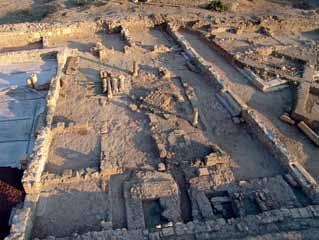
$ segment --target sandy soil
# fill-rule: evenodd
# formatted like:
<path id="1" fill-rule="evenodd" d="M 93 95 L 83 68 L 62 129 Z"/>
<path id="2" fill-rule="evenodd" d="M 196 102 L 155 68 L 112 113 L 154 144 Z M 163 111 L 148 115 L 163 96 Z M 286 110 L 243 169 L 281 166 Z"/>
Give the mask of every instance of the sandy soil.
<path id="1" fill-rule="evenodd" d="M 143 113 L 131 113 L 127 106 L 130 101 L 119 99 L 112 100 L 112 102 L 108 112 L 110 113 L 107 119 L 107 134 L 103 134 L 102 139 L 102 149 L 106 158 L 116 166 L 120 166 L 126 169 L 134 168 L 148 164 L 153 166 L 157 163 L 156 155 L 157 151 L 153 140 L 149 131 L 148 121 Z"/>
<path id="2" fill-rule="evenodd" d="M 77 170 L 87 168 L 99 168 L 100 152 L 100 139 L 94 131 L 90 131 L 87 133 L 82 134 L 74 133 L 63 133 L 55 135 L 51 144 L 50 149 L 46 171 L 54 173 L 62 173 L 64 170 L 69 169 Z"/>
<path id="3" fill-rule="evenodd" d="M 125 168 L 133 168 L 146 162 L 152 163 L 155 159 L 154 152 L 156 152 L 147 128 L 148 123 L 146 117 L 141 113 L 132 113 L 127 106 L 131 103 L 129 98 L 123 97 L 116 98 L 108 103 L 104 107 L 102 103 L 106 101 L 106 97 L 101 95 L 101 83 L 99 77 L 99 70 L 104 69 L 111 69 L 116 72 L 126 74 L 130 72 L 132 60 L 132 56 L 124 56 L 122 50 L 122 44 L 119 40 L 119 35 L 98 35 L 88 40 L 81 46 L 87 46 L 97 38 L 102 39 L 104 44 L 109 48 L 114 47 L 114 52 L 107 61 L 102 64 L 86 52 L 82 52 L 80 63 L 80 72 L 75 79 L 69 77 L 66 81 L 60 97 L 57 103 L 59 107 L 56 113 L 55 121 L 82 123 L 88 121 L 94 123 L 93 125 L 97 132 L 103 128 L 106 133 L 102 135 L 101 148 L 107 158 L 115 164 Z M 128 86 L 131 80 L 127 77 Z M 84 47 L 83 51 L 90 49 Z"/>
<path id="4" fill-rule="evenodd" d="M 88 183 L 80 186 L 74 185 L 70 188 L 64 189 L 64 191 L 53 193 L 42 193 L 40 197 L 38 209 L 37 210 L 35 224 L 33 232 L 33 237 L 43 238 L 49 235 L 53 235 L 59 237 L 64 237 L 76 232 L 81 233 L 89 231 L 96 231 L 101 229 L 100 223 L 103 221 L 108 219 L 108 202 L 107 193 L 102 191 L 102 190 L 98 183 L 88 182 Z"/>

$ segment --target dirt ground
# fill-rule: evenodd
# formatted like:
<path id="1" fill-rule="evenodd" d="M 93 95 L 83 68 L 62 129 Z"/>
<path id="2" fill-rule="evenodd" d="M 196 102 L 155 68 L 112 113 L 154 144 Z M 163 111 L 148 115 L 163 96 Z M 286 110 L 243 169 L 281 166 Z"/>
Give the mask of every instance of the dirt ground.
<path id="1" fill-rule="evenodd" d="M 71 0 L 56 0 L 52 1 L 46 0 L 21 0 L 18 4 L 9 0 L 3 0 L 0 4 L 0 24 L 28 22 L 36 21 L 51 22 L 56 21 L 61 22 L 91 18 L 94 18 L 102 13 L 108 16 L 115 16 L 120 13 L 126 15 L 138 13 L 143 14 L 156 13 L 181 14 L 185 16 L 194 14 L 210 15 L 209 11 L 201 9 L 202 6 L 208 3 L 208 1 L 202 0 L 189 1 L 187 0 L 177 0 L 173 1 L 163 0 L 152 0 L 149 4 L 139 5 L 134 4 L 126 0 L 114 1 L 106 1 L 102 0 L 87 6 L 79 6 Z M 240 14 L 261 13 L 265 13 L 270 11 L 275 12 L 291 12 L 305 8 L 305 9 L 318 6 L 317 0 L 306 0 L 301 2 L 294 0 L 240 0 L 235 12 Z M 234 1 L 225 0 L 226 3 L 232 5 Z"/>
<path id="2" fill-rule="evenodd" d="M 59 190 L 56 192 L 42 193 L 40 197 L 39 204 L 36 215 L 35 225 L 33 229 L 33 237 L 43 238 L 46 236 L 51 235 L 59 237 L 64 237 L 76 232 L 81 233 L 89 231 L 97 231 L 101 229 L 101 223 L 108 220 L 108 208 L 109 204 L 107 196 L 107 192 L 102 191 L 100 184 L 96 182 L 87 182 L 86 184 L 74 185 L 70 188 L 67 187 Z"/>
<path id="3" fill-rule="evenodd" d="M 50 147 L 50 151 L 46 168 L 47 171 L 53 173 L 63 173 L 64 170 L 69 169 L 77 170 L 87 168 L 99 168 L 100 148 L 100 141 L 94 130 L 86 133 L 81 134 L 77 133 L 63 133 L 55 135 Z"/>
<path id="4" fill-rule="evenodd" d="M 125 74 L 130 73 L 133 59 L 139 59 L 141 70 L 151 78 L 132 79 L 132 86 L 131 93 L 134 98 L 144 95 L 160 83 L 155 77 L 159 66 L 164 66 L 175 75 L 184 79 L 188 84 L 194 88 L 199 100 L 199 108 L 205 129 L 205 133 L 209 140 L 220 145 L 231 154 L 237 164 L 235 171 L 238 178 L 252 178 L 260 176 L 271 176 L 280 172 L 280 168 L 275 162 L 273 158 L 246 130 L 234 125 L 227 113 L 215 98 L 214 87 L 198 74 L 192 72 L 187 69 L 185 60 L 180 54 L 170 53 L 154 54 L 150 53 L 155 45 L 163 45 L 167 47 L 176 47 L 176 43 L 164 32 L 159 29 L 148 30 L 143 26 L 134 26 L 128 26 L 133 40 L 137 42 L 140 47 L 123 54 L 120 40 L 113 35 L 99 35 L 81 42 L 83 52 L 80 61 L 79 75 L 75 78 L 68 78 L 59 98 L 55 121 L 82 123 L 86 121 L 93 121 L 95 128 L 100 129 L 106 125 L 107 134 L 102 136 L 101 147 L 106 157 L 121 167 L 132 168 L 148 163 L 155 166 L 156 161 L 155 148 L 151 145 L 152 140 L 148 131 L 148 122 L 143 113 L 132 113 L 127 106 L 132 103 L 130 98 L 119 98 L 112 100 L 105 108 L 101 104 L 102 99 L 93 96 L 100 93 L 100 83 L 98 79 L 98 72 L 101 68 L 106 69 L 115 65 L 115 71 Z M 87 52 L 95 39 L 102 39 L 104 45 L 108 48 L 117 47 L 114 51 L 110 51 L 109 57 L 101 65 L 93 58 Z M 81 43 L 68 40 L 68 46 L 78 47 Z M 187 120 L 191 120 L 191 114 L 185 116 Z M 55 44 L 61 45 L 64 41 L 56 41 Z M 144 52 L 144 60 L 140 57 Z M 58 161 L 54 156 L 54 161 Z M 117 45 L 113 42 L 118 41 Z M 246 151 L 247 147 L 250 151 Z"/>

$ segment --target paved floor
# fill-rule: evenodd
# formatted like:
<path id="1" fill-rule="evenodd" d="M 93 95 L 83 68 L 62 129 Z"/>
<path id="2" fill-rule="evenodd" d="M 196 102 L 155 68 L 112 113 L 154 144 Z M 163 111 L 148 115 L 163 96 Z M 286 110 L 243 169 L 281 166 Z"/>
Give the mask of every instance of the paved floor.
<path id="1" fill-rule="evenodd" d="M 0 153 L 0 167 L 20 167 L 20 159 L 26 154 L 32 151 L 34 140 L 34 129 L 37 116 L 45 111 L 45 102 L 46 92 L 43 91 L 39 92 L 25 87 L 26 79 L 31 73 L 37 73 L 39 82 L 42 84 L 50 80 L 56 72 L 56 64 L 52 59 L 44 62 L 4 65 L 0 65 Z"/>

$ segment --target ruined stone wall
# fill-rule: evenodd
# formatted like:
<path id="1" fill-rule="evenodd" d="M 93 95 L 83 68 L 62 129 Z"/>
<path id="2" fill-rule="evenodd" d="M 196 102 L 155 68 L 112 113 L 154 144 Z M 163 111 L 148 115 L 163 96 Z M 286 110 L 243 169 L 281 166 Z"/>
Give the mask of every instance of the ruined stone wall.
<path id="1" fill-rule="evenodd" d="M 178 42 L 186 53 L 188 58 L 196 63 L 202 72 L 209 77 L 221 92 L 218 96 L 227 110 L 231 113 L 232 117 L 239 115 L 243 118 L 250 128 L 252 132 L 268 149 L 279 161 L 281 165 L 286 171 L 291 172 L 291 163 L 297 162 L 296 156 L 291 154 L 285 141 L 287 140 L 263 115 L 248 106 L 233 92 L 229 88 L 223 79 L 219 75 L 216 70 L 196 52 L 182 35 L 178 33 L 179 26 L 175 26 L 169 22 L 166 29 L 172 37 Z M 318 195 L 319 191 L 315 180 L 308 183 L 311 185 L 301 189 L 313 189 L 310 191 L 308 190 L 304 192 L 315 201 L 319 200 Z M 311 175 L 303 168 L 299 175 L 297 175 L 304 179 L 308 179 L 306 175 Z M 297 178 L 297 182 L 300 182 Z"/>
<path id="2" fill-rule="evenodd" d="M 246 122 L 252 130 L 253 134 L 255 134 L 260 141 L 265 145 L 280 162 L 280 163 L 286 170 L 289 162 L 296 160 L 294 156 L 290 153 L 286 145 L 282 142 L 281 138 L 281 134 L 276 130 L 268 120 L 255 110 L 249 109 L 250 110 L 244 111 L 242 115 Z"/>
<path id="3" fill-rule="evenodd" d="M 193 221 L 185 223 L 180 222 L 176 223 L 171 226 L 165 227 L 158 229 L 154 232 L 150 232 L 142 229 L 128 230 L 126 228 L 114 230 L 110 229 L 98 232 L 91 232 L 80 235 L 76 234 L 69 238 L 73 240 L 106 239 L 168 239 L 224 239 L 235 239 L 258 235 L 262 235 L 271 233 L 271 235 L 279 229 L 282 231 L 291 231 L 310 228 L 318 228 L 319 206 L 317 205 L 313 205 L 309 207 L 288 209 L 285 208 L 272 210 L 256 215 L 250 215 L 242 218 L 230 219 L 226 220 L 222 218 L 200 222 L 198 221 Z M 46 239 L 50 240 L 58 239 L 51 236 Z"/>
<path id="4" fill-rule="evenodd" d="M 63 75 L 63 69 L 67 59 L 71 53 L 66 49 L 57 53 L 58 70 L 57 74 L 51 81 L 50 89 L 47 98 L 47 125 L 41 131 L 37 137 L 34 150 L 30 164 L 26 170 L 22 181 L 27 193 L 23 209 L 17 209 L 13 219 L 11 234 L 7 239 L 29 239 L 37 205 L 39 190 L 43 187 L 48 187 L 52 184 L 59 184 L 67 179 L 71 182 L 75 180 L 85 180 L 88 178 L 98 178 L 98 172 L 88 170 L 88 174 L 79 176 L 71 171 L 66 175 L 60 177 L 52 176 L 42 179 L 52 135 L 51 127 L 57 101 L 59 96 L 60 84 L 60 80 Z M 166 228 L 154 233 L 148 233 L 148 231 L 136 230 L 129 231 L 124 229 L 88 233 L 81 236 L 75 234 L 72 239 L 91 239 L 99 237 L 107 239 L 112 237 L 116 239 L 141 239 L 143 235 L 147 235 L 152 239 L 157 239 L 156 236 L 160 236 L 163 238 L 172 238 L 189 234 L 197 234 L 205 239 L 205 235 L 209 239 L 218 235 L 217 231 L 223 233 L 224 231 L 235 234 L 239 230 L 243 235 L 248 234 L 247 228 L 252 229 L 256 226 L 262 227 L 266 224 L 276 224 L 280 222 L 302 218 L 307 219 L 311 219 L 319 216 L 319 206 L 310 206 L 306 208 L 296 209 L 284 209 L 269 211 L 259 215 L 253 216 L 248 216 L 243 219 L 232 219 L 227 222 L 223 219 L 210 220 L 202 223 L 196 222 L 190 222 L 186 224 L 178 223 L 171 227 Z M 282 163 L 288 164 L 292 157 L 284 145 L 280 140 L 263 122 L 241 99 L 228 89 L 224 81 L 211 66 L 190 47 L 187 42 L 183 40 L 173 28 L 169 26 L 168 30 L 171 34 L 182 46 L 189 56 L 200 68 L 224 93 L 222 96 L 229 104 L 235 104 L 234 108 L 240 108 L 240 113 L 262 142 L 269 147 Z M 79 34 L 86 31 L 78 25 L 75 31 L 65 28 L 54 32 L 54 36 L 70 36 L 75 33 Z M 29 35 L 31 40 L 39 38 L 39 33 L 23 33 Z M 10 41 L 10 36 L 5 41 L 3 36 L 0 41 L 9 45 Z M 40 39 L 44 36 L 53 36 L 47 32 L 44 34 L 40 35 Z M 23 37 L 23 41 L 29 41 L 22 33 Z M 231 102 L 228 98 L 232 98 Z"/>
<path id="5" fill-rule="evenodd" d="M 294 177 L 295 180 L 299 185 L 305 194 L 312 200 L 313 204 L 318 204 L 319 202 L 319 187 L 317 182 L 316 181 L 308 172 L 303 166 L 296 161 L 295 162 L 291 162 L 289 165 L 289 170 L 290 174 Z"/>
<path id="6" fill-rule="evenodd" d="M 63 75 L 63 71 L 68 55 L 72 53 L 67 49 L 47 49 L 45 50 L 35 50 L 35 53 L 30 53 L 32 55 L 36 53 L 39 54 L 39 51 L 50 52 L 50 51 L 56 54 L 58 67 L 56 76 L 51 80 L 49 89 L 46 100 L 47 106 L 46 110 L 47 112 L 47 117 L 46 126 L 41 129 L 36 138 L 33 151 L 31 155 L 31 159 L 23 175 L 22 182 L 27 195 L 22 208 L 21 209 L 17 209 L 12 221 L 11 234 L 6 239 L 22 240 L 30 238 L 35 213 L 40 189 L 41 189 L 41 178 L 46 164 L 50 146 L 52 139 L 52 133 L 51 126 L 53 117 L 55 113 L 56 103 L 58 99 L 60 87 L 60 80 Z M 25 51 L 29 52 L 33 51 Z"/>
<path id="7" fill-rule="evenodd" d="M 16 52 L 12 52 L 2 53 L 0 55 L 0 61 L 2 64 L 6 64 L 21 63 L 33 61 L 38 61 L 42 59 L 46 54 L 48 58 L 51 58 L 50 54 L 51 56 L 52 54 L 52 58 L 55 57 L 56 53 L 61 49 L 56 48 L 52 48 L 50 49 L 44 49 L 28 50 Z"/>
<path id="8" fill-rule="evenodd" d="M 208 75 L 210 79 L 214 81 L 215 85 L 221 90 L 221 94 L 219 94 L 223 99 L 223 101 L 227 104 L 223 104 L 226 108 L 230 107 L 230 112 L 234 112 L 234 114 L 239 114 L 243 117 L 254 133 L 262 143 L 266 145 L 271 152 L 279 159 L 281 164 L 287 167 L 289 162 L 295 160 L 293 156 L 289 152 L 287 147 L 281 140 L 278 132 L 274 131 L 273 126 L 270 126 L 270 124 L 265 124 L 266 120 L 262 118 L 261 114 L 257 113 L 256 111 L 251 109 L 236 94 L 230 90 L 225 82 L 208 62 L 203 59 L 190 45 L 183 37 L 183 36 L 176 31 L 172 25 L 168 24 L 168 31 L 174 38 L 182 47 L 193 61 L 198 65 L 202 72 Z"/>
<path id="9" fill-rule="evenodd" d="M 61 51 L 57 53 L 57 72 L 56 76 L 52 79 L 50 83 L 50 88 L 47 95 L 46 102 L 47 106 L 46 107 L 47 114 L 46 119 L 46 127 L 41 130 L 37 137 L 35 142 L 35 146 L 33 150 L 32 158 L 27 168 L 24 173 L 22 181 L 26 192 L 30 193 L 34 191 L 38 191 L 42 173 L 44 169 L 46 163 L 50 145 L 52 138 L 52 132 L 51 127 L 53 118 L 55 113 L 56 103 L 58 99 L 59 95 L 60 87 L 60 80 L 64 73 L 63 72 L 64 66 L 66 62 L 67 57 L 71 52 L 67 49 L 61 49 Z"/>
<path id="10" fill-rule="evenodd" d="M 33 224 L 33 220 L 35 217 L 36 208 L 39 197 L 39 194 L 27 194 L 25 198 L 23 208 L 17 208 L 13 211 L 14 213 L 12 220 L 11 230 L 9 236 L 4 239 L 8 240 L 19 240 L 30 239 L 30 237 L 32 232 Z"/>
<path id="11" fill-rule="evenodd" d="M 96 169 L 92 168 L 84 168 L 86 169 L 76 170 L 69 169 L 63 172 L 63 174 L 56 174 L 52 173 L 44 172 L 41 178 L 41 190 L 49 191 L 50 189 L 54 189 L 58 186 L 62 184 L 66 184 L 79 183 L 83 182 L 100 180 L 101 178 L 100 172 Z"/>
<path id="12" fill-rule="evenodd" d="M 287 87 L 288 80 L 281 79 L 277 79 L 269 81 L 266 81 L 258 76 L 252 71 L 251 72 L 251 68 L 260 68 L 256 65 L 257 66 L 250 66 L 252 65 L 242 61 L 241 61 L 235 57 L 232 53 L 228 52 L 227 49 L 223 48 L 222 46 L 215 42 L 210 40 L 205 33 L 204 33 L 200 31 L 196 31 L 196 33 L 200 34 L 201 39 L 205 42 L 208 46 L 216 51 L 226 59 L 228 63 L 229 63 L 240 72 L 256 87 L 261 91 L 265 92 L 274 91 Z M 190 31 L 194 32 L 194 30 L 192 29 L 186 28 Z"/>
<path id="13" fill-rule="evenodd" d="M 24 24 L 18 24 L 4 27 L 0 28 L 0 46 L 3 48 L 9 48 L 23 46 L 40 41 L 44 38 L 48 38 L 55 37 L 53 38 L 62 37 L 66 37 L 87 35 L 92 33 L 98 31 L 100 27 L 97 22 L 85 22 L 85 21 L 68 25 L 54 24 L 56 25 L 40 24 L 36 25 Z"/>

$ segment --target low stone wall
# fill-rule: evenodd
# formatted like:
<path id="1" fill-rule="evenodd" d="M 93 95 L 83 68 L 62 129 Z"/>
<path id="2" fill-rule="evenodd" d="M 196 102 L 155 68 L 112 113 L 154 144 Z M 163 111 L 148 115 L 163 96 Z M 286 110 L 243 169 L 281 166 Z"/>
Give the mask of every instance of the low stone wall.
<path id="1" fill-rule="evenodd" d="M 291 115 L 294 121 L 296 121 L 299 129 L 319 148 L 319 134 L 314 131 L 313 128 L 316 124 L 318 122 L 315 115 L 310 103 L 309 104 L 311 94 L 318 94 L 318 84 L 311 82 L 313 79 L 313 68 L 306 65 L 304 75 L 304 82 L 299 83 L 296 96 L 294 109 Z"/>
<path id="2" fill-rule="evenodd" d="M 101 134 L 101 147 L 102 145 L 100 160 L 100 173 L 104 180 L 105 179 L 109 179 L 110 177 L 110 176 L 123 173 L 123 168 L 113 161 L 112 161 L 107 157 L 105 155 L 105 150 L 103 146 L 108 146 L 104 142 L 108 135 L 104 134 Z"/>
<path id="3" fill-rule="evenodd" d="M 268 92 L 278 90 L 280 90 L 286 87 L 288 87 L 288 82 L 287 80 L 277 79 L 270 81 L 267 82 L 262 79 L 253 72 L 253 71 L 246 67 L 243 69 L 237 67 L 238 70 L 256 87 L 261 91 L 264 92 Z"/>
<path id="4" fill-rule="evenodd" d="M 267 82 L 262 79 L 249 69 L 252 67 L 248 64 L 237 59 L 225 49 L 221 46 L 215 42 L 210 41 L 207 39 L 206 32 L 199 31 L 195 31 L 199 33 L 201 38 L 205 41 L 206 41 L 209 46 L 215 50 L 225 58 L 233 67 L 237 69 L 257 88 L 261 91 L 263 92 L 267 92 L 276 91 L 284 88 L 288 86 L 288 81 L 283 79 L 277 79 L 270 81 Z M 194 31 L 193 29 L 189 29 L 189 31 Z"/>
<path id="5" fill-rule="evenodd" d="M 47 104 L 47 109 L 46 126 L 41 129 L 40 130 L 36 138 L 32 155 L 27 168 L 24 172 L 22 183 L 27 194 L 24 203 L 23 208 L 17 209 L 16 213 L 13 217 L 13 223 L 10 235 L 5 239 L 24 240 L 30 238 L 31 231 L 37 204 L 38 197 L 33 196 L 38 196 L 42 185 L 41 179 L 46 163 L 53 134 L 51 128 L 53 117 L 55 113 L 56 103 L 59 97 L 60 85 L 60 80 L 63 75 L 63 71 L 68 55 L 72 53 L 67 49 L 55 49 L 35 50 L 36 54 L 42 51 L 49 53 L 50 52 L 56 53 L 57 59 L 57 75 L 51 80 L 50 85 L 46 100 Z"/>
<path id="6" fill-rule="evenodd" d="M 24 188 L 27 193 L 31 193 L 39 190 L 41 178 L 42 173 L 44 169 L 46 163 L 50 145 L 52 138 L 52 133 L 51 126 L 53 118 L 55 113 L 56 103 L 58 99 L 59 95 L 60 87 L 60 80 L 64 73 L 63 72 L 67 57 L 71 53 L 66 49 L 61 49 L 57 54 L 57 64 L 58 64 L 56 76 L 51 80 L 50 84 L 50 88 L 48 92 L 46 101 L 47 103 L 46 109 L 47 113 L 46 120 L 46 127 L 40 131 L 36 139 L 31 161 L 30 162 L 27 169 L 25 170 L 24 175 L 22 181 Z"/>
<path id="7" fill-rule="evenodd" d="M 101 177 L 99 170 L 94 168 L 84 168 L 86 169 L 76 170 L 69 169 L 65 170 L 61 175 L 57 174 L 45 172 L 42 174 L 41 183 L 42 187 L 40 188 L 47 190 L 48 188 L 52 188 L 53 189 L 57 186 L 61 185 L 62 184 L 69 184 L 82 182 L 94 180 L 99 180 Z"/>
<path id="8" fill-rule="evenodd" d="M 287 166 L 290 160 L 293 160 L 293 156 L 290 155 L 288 150 L 284 143 L 281 142 L 275 131 L 265 124 L 260 115 L 256 111 L 251 109 L 238 96 L 227 87 L 227 83 L 222 79 L 221 79 L 219 75 L 208 62 L 203 59 L 190 45 L 182 35 L 177 32 L 171 24 L 168 24 L 168 31 L 174 38 L 182 47 L 193 61 L 197 64 L 203 73 L 207 74 L 210 79 L 215 83 L 221 91 L 220 97 L 223 98 L 222 105 L 229 105 L 229 111 L 237 115 L 241 112 L 241 115 L 246 121 L 256 135 L 269 149 L 281 162 L 282 164 Z"/>
<path id="9" fill-rule="evenodd" d="M 134 44 L 134 42 L 130 34 L 129 29 L 124 26 L 122 26 L 121 29 L 121 36 L 122 38 L 128 46 L 132 47 Z"/>
<path id="10" fill-rule="evenodd" d="M 232 116 L 238 115 L 240 110 L 241 116 L 246 122 L 256 136 L 280 162 L 281 166 L 290 173 L 291 169 L 290 164 L 293 162 L 297 162 L 296 156 L 290 153 L 287 146 L 282 139 L 286 138 L 261 114 L 257 111 L 251 108 L 245 103 L 233 92 L 228 88 L 227 84 L 219 75 L 215 69 L 196 52 L 182 35 L 178 31 L 178 27 L 168 22 L 167 30 L 172 37 L 178 42 L 186 53 L 188 58 L 196 63 L 202 72 L 209 77 L 221 92 L 218 98 L 222 99 L 221 103 L 228 109 Z M 310 196 L 313 200 L 317 199 L 318 194 L 310 194 L 307 190 L 306 194 Z M 312 189 L 317 189 L 316 183 L 312 181 L 311 186 Z M 308 173 L 305 169 L 301 174 Z"/>
<path id="11" fill-rule="evenodd" d="M 35 61 L 39 61 L 42 59 L 43 55 L 48 55 L 52 54 L 53 55 L 60 51 L 62 49 L 58 48 L 48 48 L 50 49 L 45 49 L 27 50 L 15 52 L 11 52 L 1 53 L 0 56 L 0 60 L 1 64 L 24 63 L 25 62 Z"/>
<path id="12" fill-rule="evenodd" d="M 250 127 L 252 131 L 257 137 L 272 153 L 280 162 L 281 165 L 286 169 L 287 169 L 289 162 L 296 160 L 294 155 L 290 153 L 286 145 L 281 140 L 282 136 L 281 134 L 266 118 L 259 113 L 253 109 L 249 109 L 244 111 L 242 115 L 246 122 Z"/>
<path id="13" fill-rule="evenodd" d="M 110 229 L 98 232 L 90 232 L 83 234 L 78 234 L 76 233 L 67 239 L 78 240 L 84 240 L 101 239 L 105 239 L 110 240 L 108 239 L 121 240 L 132 240 L 132 239 L 136 240 L 140 240 L 144 239 L 144 234 L 143 230 L 128 230 L 124 228 L 122 229 L 118 229 L 114 230 Z M 50 236 L 42 240 L 57 240 L 62 238 L 56 238 L 52 236 Z"/>
<path id="14" fill-rule="evenodd" d="M 50 88 L 47 97 L 47 113 L 46 122 L 47 126 L 51 126 L 55 111 L 56 105 L 57 100 L 58 100 L 60 89 L 61 86 L 60 81 L 64 74 L 63 71 L 65 65 L 67 60 L 68 55 L 72 54 L 71 53 L 68 49 L 64 49 L 57 53 L 57 65 L 58 63 L 57 69 L 57 73 L 55 77 L 51 80 L 50 84 Z"/>
<path id="15" fill-rule="evenodd" d="M 33 153 L 31 156 L 31 160 L 27 168 L 24 172 L 24 174 L 22 180 L 23 185 L 25 190 L 27 194 L 30 194 L 34 192 L 39 192 L 41 185 L 40 180 L 41 182 L 41 177 L 43 170 L 44 170 L 47 159 L 52 138 L 51 130 L 49 127 L 45 127 L 39 134 L 36 139 L 35 144 L 33 151 Z"/>
<path id="16" fill-rule="evenodd" d="M 144 213 L 143 210 L 142 200 L 137 198 L 133 198 L 130 194 L 130 183 L 125 183 L 124 186 L 124 195 L 125 201 L 126 217 L 128 230 L 145 229 Z"/>
<path id="17" fill-rule="evenodd" d="M 278 226 L 283 231 L 289 231 L 311 228 L 319 228 L 319 205 L 307 206 L 309 207 L 288 209 L 285 208 L 267 211 L 257 215 L 251 215 L 241 218 L 233 218 L 226 220 L 222 218 L 200 222 L 198 221 L 193 221 L 186 223 L 177 223 L 158 229 L 154 232 L 150 232 L 147 230 L 127 230 L 126 228 L 113 230 L 108 230 L 97 232 L 91 232 L 80 235 L 76 234 L 68 238 L 73 240 L 106 239 L 148 239 L 152 240 L 165 239 L 184 239 L 188 238 L 203 239 L 229 239 L 240 238 L 262 234 L 273 233 L 278 231 Z M 46 239 L 54 240 L 59 239 L 51 236 Z"/>
<path id="18" fill-rule="evenodd" d="M 302 132 L 318 147 L 319 147 L 319 135 L 308 126 L 305 122 L 302 121 L 297 124 L 297 125 Z"/>
<path id="19" fill-rule="evenodd" d="M 300 83 L 297 88 L 297 93 L 294 110 L 292 113 L 292 117 L 294 120 L 301 121 L 308 121 L 307 116 L 308 114 L 306 110 L 307 104 L 309 98 L 310 92 L 310 88 L 311 84 L 308 82 L 302 82 L 304 83 Z"/>
<path id="20" fill-rule="evenodd" d="M 265 230 L 268 226 L 273 224 L 276 225 L 290 221 L 293 221 L 302 218 L 317 218 L 319 207 L 317 206 L 311 206 L 306 208 L 284 209 L 278 209 L 269 211 L 256 215 L 252 215 L 241 218 L 231 219 L 226 220 L 222 218 L 203 222 L 189 222 L 185 224 L 181 223 L 175 224 L 175 226 L 170 229 L 164 228 L 158 233 L 154 233 L 149 235 L 158 235 L 166 237 L 189 235 L 195 235 L 201 239 L 219 239 L 221 236 L 225 239 L 232 239 L 235 237 L 242 237 L 257 234 Z"/>
<path id="21" fill-rule="evenodd" d="M 35 213 L 37 204 L 39 198 L 39 194 L 27 194 L 24 201 L 23 206 L 22 208 L 16 208 L 12 219 L 10 235 L 4 239 L 7 240 L 20 240 L 29 239 L 31 235 L 33 226 L 33 221 L 35 217 Z"/>
<path id="22" fill-rule="evenodd" d="M 98 31 L 102 28 L 100 27 L 98 22 L 90 21 L 84 21 L 67 25 L 55 24 L 51 25 L 47 24 L 39 24 L 35 25 L 27 24 L 22 24 L 8 25 L 0 29 L 0 46 L 3 48 L 11 48 L 24 46 L 33 43 L 41 41 L 44 39 L 49 39 L 53 37 L 55 38 L 60 37 L 70 37 L 74 35 L 79 36 L 92 34 L 90 33 Z"/>
<path id="23" fill-rule="evenodd" d="M 319 187 L 317 182 L 316 181 L 301 164 L 296 161 L 297 162 L 291 162 L 289 165 L 289 171 L 295 180 L 301 188 L 306 195 L 311 199 L 314 204 L 318 204 L 319 202 Z"/>

